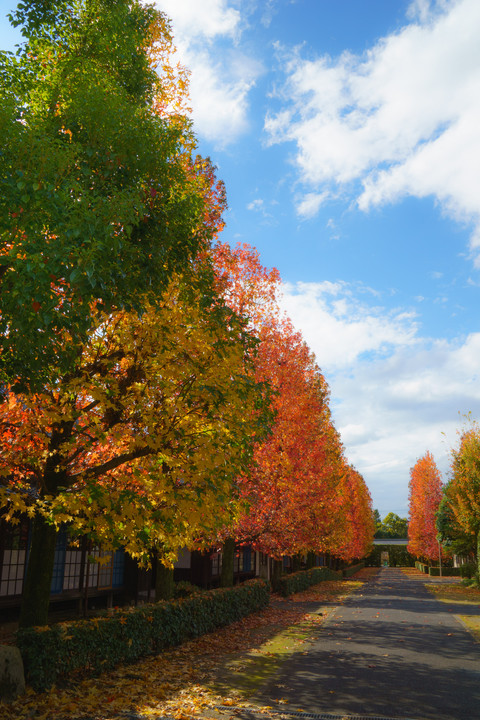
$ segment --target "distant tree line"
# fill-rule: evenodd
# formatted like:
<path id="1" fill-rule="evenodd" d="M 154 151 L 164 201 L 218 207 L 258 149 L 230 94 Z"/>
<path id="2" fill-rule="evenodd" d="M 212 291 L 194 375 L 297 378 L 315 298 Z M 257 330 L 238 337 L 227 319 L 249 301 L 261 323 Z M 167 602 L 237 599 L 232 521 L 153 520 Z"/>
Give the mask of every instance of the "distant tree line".
<path id="1" fill-rule="evenodd" d="M 379 511 L 375 508 L 374 513 L 375 532 L 374 537 L 377 539 L 406 539 L 408 535 L 408 522 L 407 518 L 403 518 L 392 512 L 388 513 L 382 521 Z"/>

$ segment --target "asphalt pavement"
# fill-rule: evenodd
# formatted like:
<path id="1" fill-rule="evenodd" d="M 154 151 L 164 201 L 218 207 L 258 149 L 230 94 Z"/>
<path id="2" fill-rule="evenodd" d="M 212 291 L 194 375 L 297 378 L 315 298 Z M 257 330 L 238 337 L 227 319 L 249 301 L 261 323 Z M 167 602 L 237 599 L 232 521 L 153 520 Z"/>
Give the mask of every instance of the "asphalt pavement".
<path id="1" fill-rule="evenodd" d="M 272 706 L 292 717 L 334 717 L 424 720 L 480 720 L 480 646 L 456 617 L 455 613 L 468 614 L 468 608 L 439 602 L 426 588 L 424 578 L 405 574 L 395 568 L 383 568 L 379 574 L 335 609 L 303 652 L 296 652 L 283 663 L 278 673 L 268 681 L 257 698 L 259 704 Z"/>

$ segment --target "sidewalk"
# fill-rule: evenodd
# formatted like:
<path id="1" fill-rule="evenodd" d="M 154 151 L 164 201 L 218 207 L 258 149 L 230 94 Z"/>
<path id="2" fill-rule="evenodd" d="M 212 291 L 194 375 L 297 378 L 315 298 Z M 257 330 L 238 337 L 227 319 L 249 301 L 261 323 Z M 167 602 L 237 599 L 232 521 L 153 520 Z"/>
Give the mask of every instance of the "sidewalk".
<path id="1" fill-rule="evenodd" d="M 328 619 L 308 649 L 287 659 L 278 674 L 267 683 L 256 699 L 262 705 L 268 704 L 277 709 L 308 713 L 310 718 L 324 715 L 361 718 L 409 718 L 413 720 L 472 720 L 480 717 L 480 647 L 453 614 L 460 609 L 437 601 L 425 587 L 426 578 L 406 575 L 398 570 L 388 568 L 347 599 Z"/>

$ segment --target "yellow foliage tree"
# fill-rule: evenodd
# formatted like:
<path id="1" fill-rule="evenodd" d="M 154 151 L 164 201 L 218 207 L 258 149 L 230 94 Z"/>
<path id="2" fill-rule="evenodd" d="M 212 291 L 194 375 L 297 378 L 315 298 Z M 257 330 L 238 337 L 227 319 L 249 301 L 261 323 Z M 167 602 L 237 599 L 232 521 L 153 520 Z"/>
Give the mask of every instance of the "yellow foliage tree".
<path id="1" fill-rule="evenodd" d="M 133 556 L 146 560 L 153 548 L 168 565 L 184 545 L 191 545 L 196 536 L 211 534 L 219 521 L 218 504 L 235 513 L 234 478 L 247 468 L 254 441 L 262 434 L 265 384 L 255 382 L 248 371 L 256 341 L 245 331 L 243 323 L 232 311 L 219 302 L 203 307 L 202 296 L 176 282 L 172 282 L 164 297 L 146 310 L 142 317 L 124 311 L 109 315 L 93 310 L 96 327 L 84 349 L 76 371 L 32 396 L 6 392 L 0 407 L 0 429 L 2 441 L 0 502 L 7 508 L 7 519 L 13 522 L 23 512 L 35 518 L 25 586 L 22 624 L 40 624 L 46 621 L 57 526 L 65 523 L 72 532 L 87 534 L 105 548 L 123 546 Z"/>

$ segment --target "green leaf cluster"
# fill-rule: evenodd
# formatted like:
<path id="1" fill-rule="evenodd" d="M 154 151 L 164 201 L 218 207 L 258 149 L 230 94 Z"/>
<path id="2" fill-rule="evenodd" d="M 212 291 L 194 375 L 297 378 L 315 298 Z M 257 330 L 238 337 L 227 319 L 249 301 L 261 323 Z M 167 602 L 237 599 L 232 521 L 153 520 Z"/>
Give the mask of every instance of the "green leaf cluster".
<path id="1" fill-rule="evenodd" d="M 374 512 L 378 514 L 375 517 L 375 525 L 376 529 L 374 537 L 381 539 L 406 539 L 408 535 L 408 518 L 402 518 L 395 513 L 391 512 L 387 514 L 383 521 L 381 521 L 378 511 Z"/>
<path id="2" fill-rule="evenodd" d="M 98 301 L 108 311 L 118 307 L 142 312 L 146 297 L 162 292 L 174 271 L 186 271 L 199 250 L 210 238 L 204 219 L 206 203 L 205 182 L 200 165 L 189 157 L 195 143 L 188 120 L 159 113 L 155 101 L 167 92 L 150 60 L 149 49 L 159 36 L 168 48 L 172 42 L 169 24 L 163 14 L 137 0 L 75 0 L 68 2 L 25 0 L 12 16 L 13 24 L 22 26 L 25 40 L 16 53 L 0 53 L 0 379 L 35 388 L 74 368 L 80 346 L 91 327 L 91 304 Z"/>

